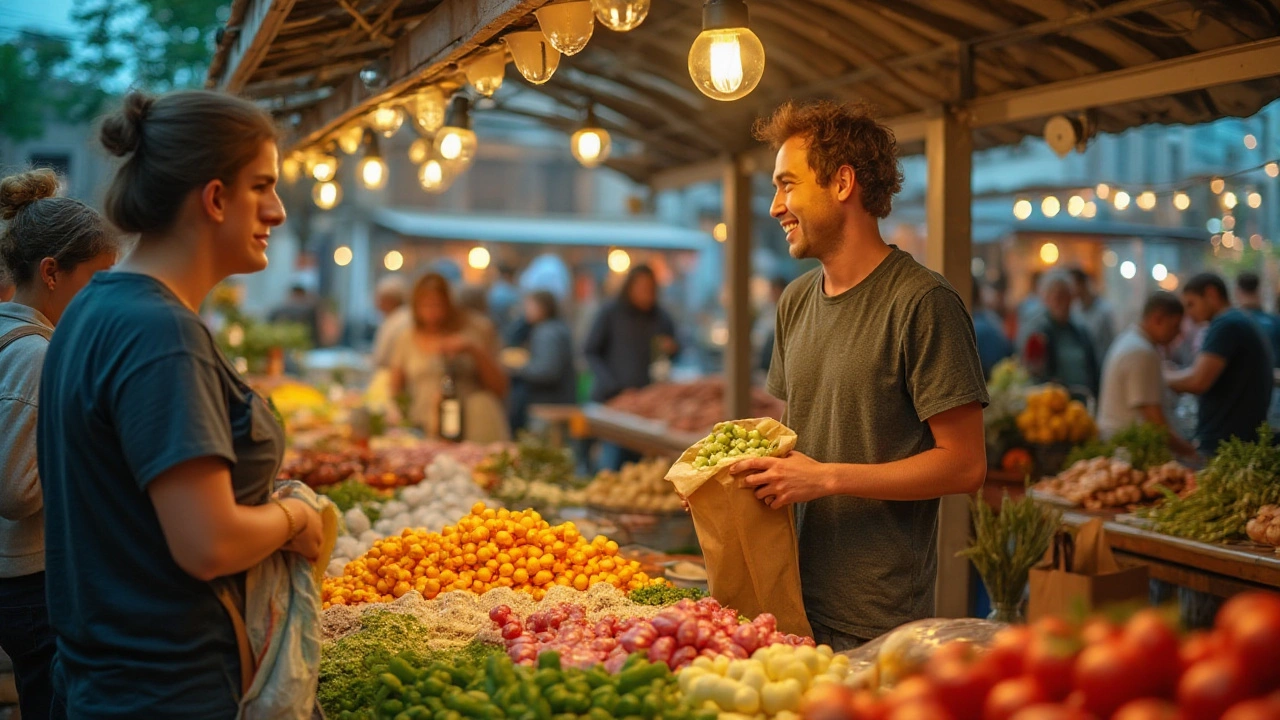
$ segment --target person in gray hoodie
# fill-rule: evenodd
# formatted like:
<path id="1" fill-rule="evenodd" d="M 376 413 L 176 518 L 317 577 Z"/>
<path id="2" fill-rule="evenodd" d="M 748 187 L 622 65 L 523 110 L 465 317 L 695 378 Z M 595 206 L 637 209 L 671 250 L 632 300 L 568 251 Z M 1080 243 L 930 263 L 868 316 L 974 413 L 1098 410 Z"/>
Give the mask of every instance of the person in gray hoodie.
<path id="1" fill-rule="evenodd" d="M 0 220 L 6 222 L 0 234 L 0 270 L 17 287 L 11 301 L 0 303 L 0 426 L 6 429 L 0 436 L 0 646 L 13 660 L 22 717 L 32 720 L 65 716 L 65 710 L 54 699 L 50 670 L 56 642 L 48 621 L 45 600 L 43 499 L 37 467 L 37 407 L 43 361 L 53 329 L 69 303 L 95 273 L 114 264 L 118 251 L 115 235 L 100 214 L 75 199 L 56 197 L 59 182 L 51 170 L 35 170 L 0 179 Z"/>

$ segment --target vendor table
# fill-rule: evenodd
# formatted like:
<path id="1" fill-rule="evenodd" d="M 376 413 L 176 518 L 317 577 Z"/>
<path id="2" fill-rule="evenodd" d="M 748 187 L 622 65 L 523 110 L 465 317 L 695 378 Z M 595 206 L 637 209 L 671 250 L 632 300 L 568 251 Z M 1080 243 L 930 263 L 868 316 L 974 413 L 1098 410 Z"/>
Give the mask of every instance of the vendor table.
<path id="1" fill-rule="evenodd" d="M 1161 534 L 1115 520 L 1115 513 L 1068 510 L 1063 513 L 1064 524 L 1075 529 L 1096 518 L 1102 518 L 1111 547 L 1119 560 L 1148 565 L 1151 578 L 1214 595 L 1226 597 L 1248 590 L 1280 588 L 1280 557 L 1272 550 L 1241 545 L 1209 544 Z"/>
<path id="2" fill-rule="evenodd" d="M 646 456 L 678 457 L 688 448 L 702 439 L 703 435 L 670 429 L 665 422 L 648 419 L 617 411 L 602 405 L 592 404 L 582 410 L 587 435 L 605 441 L 610 442 Z"/>

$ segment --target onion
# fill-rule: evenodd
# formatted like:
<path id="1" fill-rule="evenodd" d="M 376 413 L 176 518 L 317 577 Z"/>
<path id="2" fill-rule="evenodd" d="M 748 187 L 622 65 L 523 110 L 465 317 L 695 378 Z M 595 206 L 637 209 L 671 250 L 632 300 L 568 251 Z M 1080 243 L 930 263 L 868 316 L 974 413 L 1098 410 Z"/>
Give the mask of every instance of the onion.
<path id="1" fill-rule="evenodd" d="M 660 662 L 670 664 L 670 660 L 676 647 L 676 642 L 674 638 L 669 636 L 663 636 L 654 641 L 648 652 L 648 657 L 651 662 Z"/>
<path id="2" fill-rule="evenodd" d="M 652 626 L 657 632 L 658 636 L 675 636 L 683 620 L 681 616 L 669 611 L 665 611 L 655 617 L 652 621 Z"/>
<path id="3" fill-rule="evenodd" d="M 672 653 L 669 664 L 673 670 L 677 670 L 693 662 L 698 656 L 698 650 L 690 646 L 685 646 L 679 648 Z"/>
<path id="4" fill-rule="evenodd" d="M 753 625 L 745 624 L 738 627 L 734 632 L 732 637 L 734 643 L 742 648 L 748 655 L 760 646 L 760 638 L 756 628 Z"/>
<path id="5" fill-rule="evenodd" d="M 675 635 L 678 645 L 685 646 L 694 646 L 697 642 L 699 631 L 699 623 L 697 620 L 689 619 L 680 624 Z"/>

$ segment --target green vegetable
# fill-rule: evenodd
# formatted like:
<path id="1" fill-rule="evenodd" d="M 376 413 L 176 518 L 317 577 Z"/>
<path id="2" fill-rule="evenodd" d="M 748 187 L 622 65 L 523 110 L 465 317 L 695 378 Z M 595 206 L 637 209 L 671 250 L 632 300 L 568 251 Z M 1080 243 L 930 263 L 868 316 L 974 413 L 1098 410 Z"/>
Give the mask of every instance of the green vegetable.
<path id="1" fill-rule="evenodd" d="M 708 596 L 706 592 L 696 588 L 679 588 L 657 585 L 649 585 L 630 592 L 628 597 L 633 603 L 652 606 L 664 606 L 673 604 L 683 599 L 699 600 Z"/>
<path id="2" fill-rule="evenodd" d="M 1280 447 L 1274 446 L 1272 429 L 1265 422 L 1258 430 L 1258 442 L 1246 442 L 1234 437 L 1218 446 L 1217 454 L 1196 478 L 1197 489 L 1184 499 L 1165 489 L 1166 499 L 1155 508 L 1139 509 L 1138 516 L 1152 519 L 1156 532 L 1207 542 L 1221 542 L 1247 539 L 1246 526 L 1262 506 L 1280 502 Z"/>
<path id="3" fill-rule="evenodd" d="M 691 463 L 697 469 L 713 466 L 726 457 L 754 456 L 758 457 L 769 456 L 777 447 L 776 443 L 769 441 L 757 430 L 748 430 L 732 422 L 723 422 L 716 425 L 712 432 L 703 440 L 697 455 Z"/>
<path id="4" fill-rule="evenodd" d="M 389 499 L 389 495 L 367 485 L 359 480 L 350 479 L 337 484 L 322 488 L 319 492 L 329 497 L 342 513 L 357 507 L 368 517 L 371 524 L 379 520 L 382 505 Z"/>
<path id="5" fill-rule="evenodd" d="M 1133 468 L 1144 471 L 1171 461 L 1173 457 L 1168 445 L 1168 428 L 1149 423 L 1131 425 L 1119 431 L 1108 441 L 1092 440 L 1077 447 L 1067 457 L 1065 466 L 1069 467 L 1079 461 L 1099 457 L 1113 457 L 1117 450 L 1123 450 Z"/>
<path id="6" fill-rule="evenodd" d="M 971 502 L 974 537 L 969 547 L 959 552 L 958 556 L 967 557 L 974 563 L 994 604 L 1015 607 L 1021 602 L 1031 568 L 1042 559 L 1061 523 L 1061 512 L 1037 504 L 1029 494 L 1016 501 L 1011 500 L 1006 490 L 998 514 L 978 495 Z"/>

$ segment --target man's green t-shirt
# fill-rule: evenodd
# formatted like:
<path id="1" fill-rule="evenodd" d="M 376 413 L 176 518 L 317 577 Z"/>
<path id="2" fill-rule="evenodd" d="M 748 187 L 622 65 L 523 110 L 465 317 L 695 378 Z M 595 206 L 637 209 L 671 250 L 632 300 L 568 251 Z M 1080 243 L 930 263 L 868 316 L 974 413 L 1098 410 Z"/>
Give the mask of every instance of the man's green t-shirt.
<path id="1" fill-rule="evenodd" d="M 921 266 L 907 253 L 895 248 L 865 280 L 837 297 L 824 295 L 820 267 L 788 286 L 778 305 L 775 348 L 768 378 L 768 392 L 787 402 L 784 422 L 798 433 L 797 450 L 822 462 L 876 464 L 902 460 L 936 446 L 926 421 L 934 415 L 976 401 L 989 402 L 971 319 L 959 295 L 943 277 Z M 903 623 L 934 615 L 938 501 L 880 501 L 836 495 L 805 504 L 799 515 L 799 550 L 804 603 L 810 620 L 840 632 L 864 639 L 871 639 Z"/>

